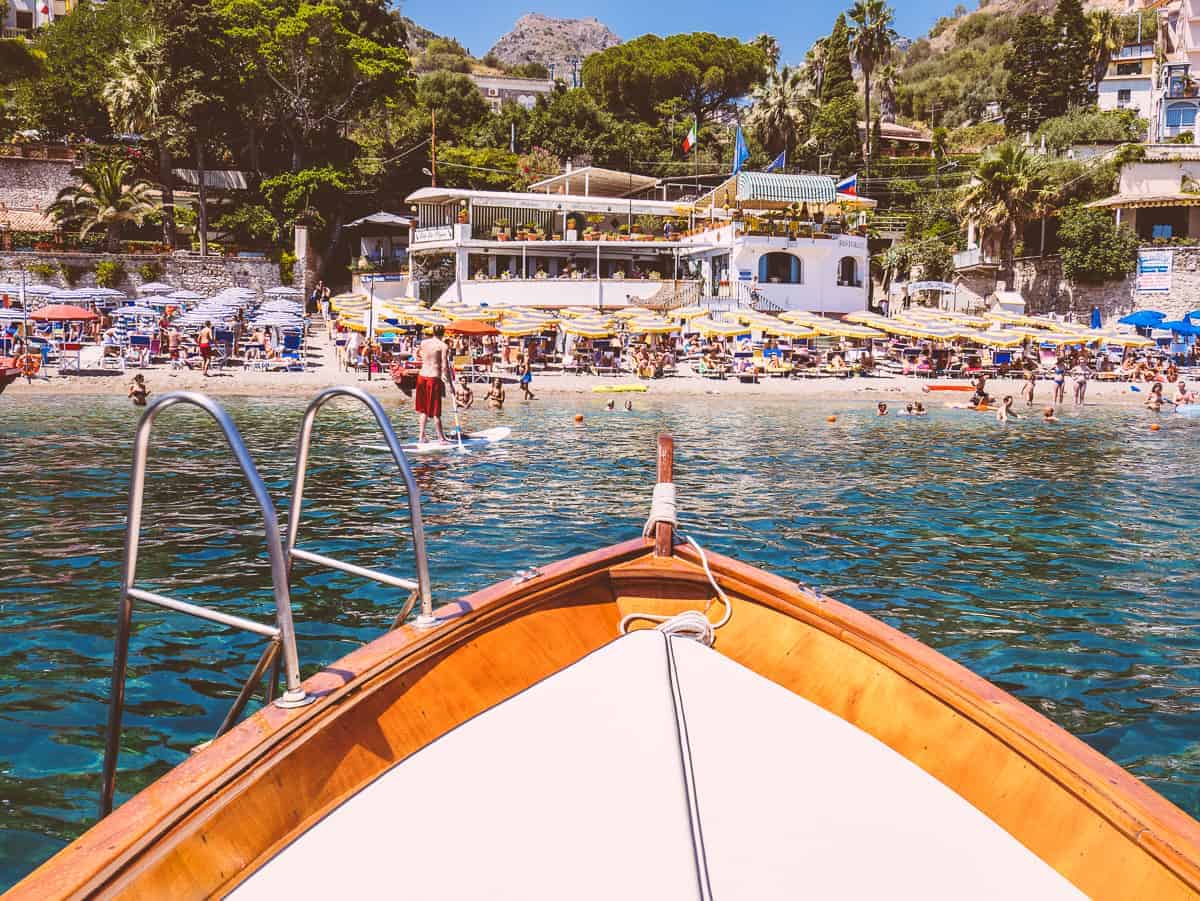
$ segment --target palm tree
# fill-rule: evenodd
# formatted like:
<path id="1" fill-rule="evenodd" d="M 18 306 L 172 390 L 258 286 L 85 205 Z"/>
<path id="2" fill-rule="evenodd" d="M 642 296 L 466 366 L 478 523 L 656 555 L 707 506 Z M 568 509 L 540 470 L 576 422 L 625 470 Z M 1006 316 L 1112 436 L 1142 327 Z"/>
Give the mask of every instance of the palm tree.
<path id="1" fill-rule="evenodd" d="M 810 117 L 811 107 L 802 73 L 798 69 L 785 67 L 771 74 L 766 82 L 756 87 L 752 95 L 753 103 L 747 118 L 748 124 L 760 143 L 774 156 L 784 149 L 790 157 Z"/>
<path id="2" fill-rule="evenodd" d="M 1124 34 L 1122 22 L 1110 9 L 1098 9 L 1088 14 L 1089 43 L 1093 64 L 1093 81 L 1098 82 L 1102 79 L 1110 61 L 1115 53 L 1120 50 L 1124 43 Z"/>
<path id="3" fill-rule="evenodd" d="M 1015 142 L 1005 142 L 984 154 L 977 163 L 972 179 L 962 190 L 957 207 L 961 214 L 974 220 L 982 230 L 1000 230 L 1002 264 L 1009 275 L 1010 285 L 1017 236 L 1027 222 L 1047 212 L 1051 201 L 1048 177 L 1043 160 Z"/>
<path id="4" fill-rule="evenodd" d="M 825 64 L 826 38 L 818 38 L 807 51 L 802 68 L 810 83 L 816 98 L 821 99 L 824 78 Z"/>
<path id="5" fill-rule="evenodd" d="M 64 187 L 46 211 L 61 227 L 78 228 L 81 238 L 102 227 L 106 233 L 106 246 L 109 251 L 117 251 L 121 230 L 126 224 L 132 222 L 140 226 L 145 218 L 161 210 L 161 204 L 153 198 L 153 185 L 141 180 L 129 181 L 133 166 L 126 160 L 110 160 L 90 164 L 82 170 L 80 184 Z"/>
<path id="6" fill-rule="evenodd" d="M 176 240 L 172 182 L 173 178 L 168 120 L 163 107 L 168 75 L 161 59 L 161 45 L 157 34 L 152 28 L 127 39 L 110 63 L 108 79 L 101 89 L 101 96 L 114 126 L 124 131 L 153 139 L 157 143 L 159 176 L 163 206 L 163 242 L 173 247 Z"/>
<path id="7" fill-rule="evenodd" d="M 864 79 L 865 120 L 864 155 L 866 173 L 870 175 L 872 150 L 870 131 L 871 117 L 871 76 L 875 67 L 887 59 L 898 37 L 893 27 L 894 13 L 884 0 L 857 0 L 848 12 L 851 23 L 850 46 L 853 57 L 863 71 Z"/>

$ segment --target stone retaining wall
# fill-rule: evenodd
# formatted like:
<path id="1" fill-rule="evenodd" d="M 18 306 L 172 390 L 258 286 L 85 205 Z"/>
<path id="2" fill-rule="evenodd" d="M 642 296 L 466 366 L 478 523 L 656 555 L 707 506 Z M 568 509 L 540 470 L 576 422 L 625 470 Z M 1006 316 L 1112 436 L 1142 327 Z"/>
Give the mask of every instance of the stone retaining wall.
<path id="1" fill-rule="evenodd" d="M 276 261 L 235 257 L 201 257 L 181 254 L 161 255 L 123 255 L 37 252 L 33 253 L 0 253 L 0 282 L 19 283 L 24 268 L 28 282 L 42 281 L 41 277 L 30 274 L 27 267 L 35 263 L 47 263 L 61 268 L 45 282 L 66 288 L 67 284 L 61 272 L 62 265 L 85 268 L 74 287 L 95 287 L 95 265 L 104 260 L 117 260 L 124 266 L 125 276 L 116 287 L 132 295 L 144 280 L 137 271 L 144 263 L 156 263 L 163 271 L 155 278 L 178 288 L 191 290 L 208 296 L 226 287 L 237 286 L 249 287 L 261 291 L 281 284 L 279 265 Z"/>
<path id="2" fill-rule="evenodd" d="M 1021 258 L 1015 261 L 1015 287 L 1025 299 L 1029 314 L 1074 314 L 1077 319 L 1086 320 L 1094 307 L 1098 307 L 1105 322 L 1138 308 L 1150 308 L 1162 311 L 1174 319 L 1200 307 L 1200 247 L 1175 247 L 1173 251 L 1172 285 L 1170 292 L 1134 294 L 1134 277 L 1097 284 L 1076 284 L 1063 279 L 1061 259 L 1057 256 Z M 996 291 L 996 274 L 991 272 L 964 272 L 956 276 L 958 306 L 986 307 L 990 305 L 988 298 Z"/>
<path id="3" fill-rule="evenodd" d="M 42 210 L 52 202 L 61 188 L 75 184 L 78 180 L 71 174 L 76 163 L 72 160 L 31 159 L 11 156 L 0 156 L 0 203 L 12 209 Z"/>

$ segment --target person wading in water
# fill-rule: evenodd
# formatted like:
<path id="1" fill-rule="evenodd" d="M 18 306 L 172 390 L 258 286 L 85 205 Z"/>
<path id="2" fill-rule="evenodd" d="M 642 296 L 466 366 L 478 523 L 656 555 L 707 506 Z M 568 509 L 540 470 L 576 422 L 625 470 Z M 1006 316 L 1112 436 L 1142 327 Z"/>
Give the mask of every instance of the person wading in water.
<path id="1" fill-rule="evenodd" d="M 418 349 L 417 355 L 421 365 L 417 380 L 414 398 L 414 404 L 419 420 L 419 432 L 418 443 L 426 443 L 426 425 L 429 418 L 434 418 L 437 440 L 443 443 L 447 441 L 442 422 L 442 399 L 448 384 L 453 402 L 453 374 L 449 364 L 448 348 L 442 339 L 444 332 L 443 326 L 435 325 L 432 336 L 423 340 Z"/>

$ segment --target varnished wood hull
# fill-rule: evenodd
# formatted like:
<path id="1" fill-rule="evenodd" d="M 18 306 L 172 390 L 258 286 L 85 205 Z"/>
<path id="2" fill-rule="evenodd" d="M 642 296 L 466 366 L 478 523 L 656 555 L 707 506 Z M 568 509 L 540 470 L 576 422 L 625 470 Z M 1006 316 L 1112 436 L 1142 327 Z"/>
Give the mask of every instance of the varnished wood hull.
<path id="1" fill-rule="evenodd" d="M 426 633 L 404 628 L 387 634 L 312 677 L 305 685 L 318 702 L 295 711 L 268 707 L 137 795 L 13 889 L 13 898 L 42 899 L 100 894 L 136 898 L 200 898 L 228 891 L 310 825 L 388 768 L 455 727 L 614 639 L 621 616 L 634 611 L 672 613 L 700 606 L 712 591 L 692 552 L 681 548 L 675 557 L 654 557 L 652 542 L 640 539 L 549 566 L 531 581 L 500 583 L 440 609 L 445 623 Z M 1010 696 L 921 644 L 863 614 L 735 560 L 709 555 L 713 571 L 734 602 L 733 616 L 718 634 L 716 650 L 867 731 L 960 794 L 1087 894 L 1101 898 L 1190 898 L 1200 891 L 1200 825 L 1124 771 Z M 780 768 L 789 766 L 786 749 L 762 749 Z"/>

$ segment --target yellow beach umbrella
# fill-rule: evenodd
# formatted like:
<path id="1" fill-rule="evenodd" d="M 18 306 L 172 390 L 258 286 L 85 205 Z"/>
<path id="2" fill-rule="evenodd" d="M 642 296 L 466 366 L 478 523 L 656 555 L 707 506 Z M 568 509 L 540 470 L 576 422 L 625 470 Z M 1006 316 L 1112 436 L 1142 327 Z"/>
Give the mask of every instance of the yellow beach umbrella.
<path id="1" fill-rule="evenodd" d="M 679 330 L 679 326 L 675 323 L 660 317 L 645 316 L 630 320 L 627 324 L 627 330 L 632 334 L 667 334 Z"/>
<path id="2" fill-rule="evenodd" d="M 690 329 L 697 331 L 701 334 L 707 336 L 733 337 L 747 333 L 747 328 L 742 325 L 725 321 L 719 321 L 706 316 L 693 319 L 689 324 Z"/>
<path id="3" fill-rule="evenodd" d="M 886 317 L 881 316 L 880 314 L 869 311 L 856 311 L 843 316 L 843 321 L 857 324 L 872 325 L 877 322 L 886 321 Z"/>
<path id="4" fill-rule="evenodd" d="M 878 330 L 855 324 L 838 322 L 832 320 L 828 320 L 824 323 L 812 325 L 817 332 L 823 335 L 861 340 L 885 338 L 887 334 Z"/>
<path id="5" fill-rule="evenodd" d="M 635 306 L 630 306 L 613 311 L 612 315 L 617 317 L 626 319 L 656 315 L 655 312 L 643 307 Z"/>
<path id="6" fill-rule="evenodd" d="M 1151 347 L 1157 345 L 1153 339 L 1134 334 L 1122 334 L 1107 332 L 1096 332 L 1097 340 L 1108 345 L 1137 348 Z"/>
<path id="7" fill-rule="evenodd" d="M 509 337 L 521 337 L 541 334 L 551 328 L 546 323 L 539 320 L 530 320 L 517 317 L 503 319 L 495 326 L 501 335 Z"/>
<path id="8" fill-rule="evenodd" d="M 1016 334 L 1010 330 L 991 330 L 987 331 L 978 331 L 962 336 L 967 340 L 980 345 L 995 348 L 1008 348 L 1020 346 L 1027 339 L 1022 335 Z"/>
<path id="9" fill-rule="evenodd" d="M 763 329 L 764 333 L 791 339 L 809 339 L 818 337 L 820 333 L 816 330 L 802 325 L 779 322 L 777 322 L 769 328 Z"/>
<path id="10" fill-rule="evenodd" d="M 612 336 L 612 329 L 608 322 L 590 317 L 578 317 L 573 319 L 563 320 L 559 325 L 565 333 L 584 338 L 606 338 Z"/>
<path id="11" fill-rule="evenodd" d="M 778 318 L 786 322 L 805 324 L 807 325 L 815 322 L 830 321 L 822 317 L 807 311 L 792 310 L 781 313 Z"/>
<path id="12" fill-rule="evenodd" d="M 668 312 L 668 316 L 685 320 L 693 319 L 707 314 L 708 310 L 706 308 L 696 305 L 677 308 Z"/>

